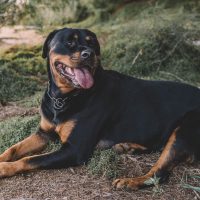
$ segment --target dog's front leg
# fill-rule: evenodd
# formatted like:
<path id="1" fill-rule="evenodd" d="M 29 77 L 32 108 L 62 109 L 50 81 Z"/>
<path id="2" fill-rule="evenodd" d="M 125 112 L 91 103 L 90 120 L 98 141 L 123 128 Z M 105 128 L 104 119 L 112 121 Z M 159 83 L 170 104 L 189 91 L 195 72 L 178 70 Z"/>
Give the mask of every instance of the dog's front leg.
<path id="1" fill-rule="evenodd" d="M 14 161 L 28 154 L 31 154 L 42 151 L 46 146 L 48 142 L 52 137 L 51 137 L 54 133 L 52 132 L 53 128 L 53 124 L 52 126 L 44 117 L 42 117 L 39 130 L 34 134 L 31 135 L 22 141 L 12 146 L 3 153 L 0 156 L 0 162 L 5 162 Z"/>
<path id="2" fill-rule="evenodd" d="M 71 166 L 75 166 L 83 164 L 87 162 L 93 151 L 98 141 L 99 136 L 98 136 L 101 129 L 102 125 L 106 119 L 100 116 L 101 118 L 95 117 L 91 120 L 81 118 L 82 120 L 78 120 L 76 125 L 73 129 L 68 138 L 66 142 L 63 143 L 62 147 L 58 150 L 54 152 L 40 155 L 25 157 L 19 160 L 12 162 L 0 162 L 0 177 L 6 177 L 14 175 L 18 173 L 32 170 L 37 169 L 47 169 L 66 168 Z"/>
<path id="3" fill-rule="evenodd" d="M 29 156 L 13 162 L 1 162 L 0 165 L 0 178 L 12 176 L 18 173 L 23 172 L 30 171 L 36 169 L 44 169 L 63 168 L 78 165 L 78 155 L 76 147 L 68 143 L 66 143 L 57 151 L 50 153 L 43 154 L 34 156 Z"/>

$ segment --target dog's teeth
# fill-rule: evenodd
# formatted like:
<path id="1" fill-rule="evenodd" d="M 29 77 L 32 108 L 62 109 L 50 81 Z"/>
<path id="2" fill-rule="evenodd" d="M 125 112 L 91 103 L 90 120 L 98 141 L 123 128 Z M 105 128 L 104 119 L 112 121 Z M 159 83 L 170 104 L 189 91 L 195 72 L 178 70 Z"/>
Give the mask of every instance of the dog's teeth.
<path id="1" fill-rule="evenodd" d="M 62 67 L 62 64 L 61 63 L 56 66 L 60 68 Z"/>
<path id="2" fill-rule="evenodd" d="M 65 72 L 69 74 L 70 75 L 74 75 L 74 70 L 72 68 L 66 67 L 65 70 Z"/>

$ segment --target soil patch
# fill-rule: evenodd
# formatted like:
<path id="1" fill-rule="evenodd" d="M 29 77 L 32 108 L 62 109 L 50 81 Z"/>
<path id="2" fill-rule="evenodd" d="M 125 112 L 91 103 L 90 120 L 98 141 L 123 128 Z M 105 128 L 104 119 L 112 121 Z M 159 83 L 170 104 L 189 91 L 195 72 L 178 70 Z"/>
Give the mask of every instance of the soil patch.
<path id="1" fill-rule="evenodd" d="M 13 27 L 5 26 L 0 28 L 0 40 L 1 50 L 6 50 L 13 46 L 18 45 L 23 45 L 34 46 L 42 43 L 43 41 L 43 36 L 39 33 L 37 27 L 33 27 L 29 26 L 27 27 L 18 25 Z"/>
<path id="2" fill-rule="evenodd" d="M 39 171 L 15 176 L 16 177 L 7 178 L 0 181 L 0 199 L 5 200 L 75 200 L 129 200 L 143 200 L 150 199 L 148 200 L 159 199 L 163 200 L 172 199 L 181 200 L 198 199 L 192 190 L 187 190 L 182 187 L 181 182 L 185 173 L 188 172 L 186 166 L 180 166 L 175 169 L 167 184 L 164 184 L 159 188 L 163 189 L 161 193 L 155 191 L 151 188 L 144 189 L 139 191 L 126 191 L 122 190 L 118 191 L 114 190 L 111 186 L 111 181 L 105 179 L 101 177 L 90 176 L 87 171 L 85 166 L 59 170 Z M 141 171 L 148 171 L 149 166 L 145 165 L 145 160 L 154 160 L 157 158 L 157 154 L 151 154 L 153 155 L 134 156 L 134 161 L 128 160 L 130 161 L 122 166 L 129 168 L 126 171 L 133 176 L 141 175 Z M 191 166 L 190 172 L 194 171 L 198 166 Z M 135 166 L 141 169 L 136 172 L 134 169 Z"/>
<path id="3" fill-rule="evenodd" d="M 8 118 L 11 117 L 16 116 L 20 116 L 33 115 L 39 113 L 39 109 L 37 108 L 26 108 L 18 106 L 14 103 L 9 103 L 9 105 L 7 106 L 0 106 L 0 121 L 4 121 L 3 120 Z"/>

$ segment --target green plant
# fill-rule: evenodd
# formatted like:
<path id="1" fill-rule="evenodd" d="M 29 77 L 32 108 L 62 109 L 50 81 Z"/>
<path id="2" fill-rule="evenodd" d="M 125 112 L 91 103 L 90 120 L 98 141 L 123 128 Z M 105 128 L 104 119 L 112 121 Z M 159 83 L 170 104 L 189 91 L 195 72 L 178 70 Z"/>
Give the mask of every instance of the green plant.
<path id="1" fill-rule="evenodd" d="M 3 103 L 9 101 L 14 101 L 23 99 L 25 97 L 32 95 L 37 91 L 41 90 L 41 83 L 45 78 L 47 73 L 45 60 L 41 56 L 41 46 L 37 46 L 29 48 L 25 47 L 16 47 L 12 48 L 1 54 L 0 63 L 0 86 L 1 84 L 0 93 L 0 102 Z"/>
<path id="2" fill-rule="evenodd" d="M 17 73 L 12 70 L 9 70 L 5 68 L 0 68 L 0 86 L 1 84 L 0 93 L 0 103 L 4 104 L 5 102 L 10 101 L 15 101 L 23 98 L 26 96 L 28 96 L 34 94 L 35 91 L 39 90 L 38 83 L 37 81 L 31 79 L 31 78 L 19 76 Z"/>
<path id="3" fill-rule="evenodd" d="M 200 184 L 200 176 L 198 175 L 191 175 L 193 176 L 188 176 L 186 179 L 186 183 L 182 183 L 182 186 L 183 188 L 193 190 L 195 192 L 200 192 L 200 185 L 198 185 L 195 186 L 192 184 L 187 183 L 187 179 L 189 178 L 196 182 L 198 182 Z"/>
<path id="4" fill-rule="evenodd" d="M 107 178 L 109 179 L 116 178 L 119 174 L 119 170 L 117 166 L 119 161 L 119 156 L 111 149 L 110 149 L 102 151 L 98 150 L 95 151 L 87 166 L 88 172 L 94 175 L 102 176 Z"/>
<path id="5" fill-rule="evenodd" d="M 154 186 L 152 190 L 153 192 L 153 196 L 158 195 L 163 193 L 164 191 L 162 188 L 159 183 L 160 179 L 161 178 L 159 178 L 155 176 L 145 181 L 144 184 L 148 186 L 152 186 L 153 185 Z"/>
<path id="6" fill-rule="evenodd" d="M 23 139 L 32 133 L 34 133 L 36 130 L 38 126 L 39 120 L 40 119 L 38 115 L 34 115 L 36 116 L 22 117 L 14 117 L 0 122 L 0 151 L 1 153 L 14 144 L 15 144 Z"/>

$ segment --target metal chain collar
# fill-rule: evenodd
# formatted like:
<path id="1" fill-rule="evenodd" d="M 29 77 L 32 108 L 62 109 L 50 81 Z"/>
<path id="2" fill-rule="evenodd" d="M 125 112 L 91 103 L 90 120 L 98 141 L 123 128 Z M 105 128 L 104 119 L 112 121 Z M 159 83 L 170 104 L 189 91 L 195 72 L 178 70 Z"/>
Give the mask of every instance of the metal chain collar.
<path id="1" fill-rule="evenodd" d="M 62 109 L 64 107 L 66 100 L 70 99 L 70 97 L 67 97 L 63 99 L 64 98 L 56 98 L 51 96 L 50 93 L 50 87 L 49 89 L 50 84 L 49 82 L 48 86 L 48 90 L 47 93 L 51 100 L 53 100 L 54 104 L 53 105 L 55 109 Z M 76 96 L 79 94 L 77 93 L 76 93 L 72 96 Z"/>

